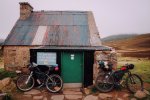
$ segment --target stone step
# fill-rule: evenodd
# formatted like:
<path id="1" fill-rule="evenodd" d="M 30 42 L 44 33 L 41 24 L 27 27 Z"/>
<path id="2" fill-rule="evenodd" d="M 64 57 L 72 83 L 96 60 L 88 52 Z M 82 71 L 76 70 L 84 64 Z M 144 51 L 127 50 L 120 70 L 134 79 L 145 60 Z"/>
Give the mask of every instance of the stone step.
<path id="1" fill-rule="evenodd" d="M 32 98 L 32 95 L 26 94 L 23 95 L 23 96 L 28 98 Z"/>
<path id="2" fill-rule="evenodd" d="M 66 94 L 71 95 L 82 95 L 82 91 L 81 93 L 80 88 L 73 88 L 71 89 L 65 89 L 63 90 L 63 94 L 68 95 Z"/>
<path id="3" fill-rule="evenodd" d="M 66 90 L 71 91 L 75 91 L 80 92 L 82 90 L 79 88 L 66 88 L 62 91 L 68 91 Z"/>
<path id="4" fill-rule="evenodd" d="M 31 90 L 23 93 L 26 95 L 36 95 L 41 94 L 41 91 L 39 90 L 33 89 Z"/>
<path id="5" fill-rule="evenodd" d="M 33 96 L 33 100 L 42 100 L 43 98 L 42 94 L 41 96 Z"/>
<path id="6" fill-rule="evenodd" d="M 64 100 L 64 95 L 53 95 L 51 98 L 51 100 Z"/>
<path id="7" fill-rule="evenodd" d="M 81 95 L 65 95 L 65 99 L 68 100 L 81 100 L 83 96 Z"/>
<path id="8" fill-rule="evenodd" d="M 97 96 L 89 95 L 87 96 L 82 100 L 98 100 L 98 97 Z M 100 100 L 101 100 L 101 99 L 100 98 Z"/>

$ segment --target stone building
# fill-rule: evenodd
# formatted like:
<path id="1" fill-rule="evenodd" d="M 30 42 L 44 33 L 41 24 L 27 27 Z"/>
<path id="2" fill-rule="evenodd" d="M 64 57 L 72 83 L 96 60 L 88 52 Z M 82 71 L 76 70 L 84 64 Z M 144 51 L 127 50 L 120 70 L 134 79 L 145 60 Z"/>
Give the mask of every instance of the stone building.
<path id="1" fill-rule="evenodd" d="M 6 70 L 13 70 L 20 69 L 26 66 L 30 62 L 36 62 L 40 66 L 47 65 L 58 64 L 60 69 L 59 73 L 62 77 L 65 85 L 70 86 L 80 87 L 83 86 L 85 87 L 93 84 L 93 74 L 94 52 L 97 50 L 109 50 L 109 48 L 101 45 L 100 37 L 95 23 L 94 17 L 91 11 L 37 11 L 33 11 L 33 7 L 27 2 L 21 2 L 20 5 L 20 17 L 17 21 L 4 43 L 4 65 Z"/>

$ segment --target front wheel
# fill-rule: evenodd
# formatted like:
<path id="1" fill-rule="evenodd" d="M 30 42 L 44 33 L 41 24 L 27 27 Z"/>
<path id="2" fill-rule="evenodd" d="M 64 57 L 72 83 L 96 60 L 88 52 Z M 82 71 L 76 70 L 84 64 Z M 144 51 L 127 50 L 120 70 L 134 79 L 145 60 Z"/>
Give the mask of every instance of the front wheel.
<path id="1" fill-rule="evenodd" d="M 25 92 L 26 91 L 27 91 L 31 90 L 34 86 L 35 82 L 33 77 L 29 75 L 23 75 L 19 77 L 16 82 L 16 85 L 18 89 Z"/>
<path id="2" fill-rule="evenodd" d="M 96 83 L 95 84 L 97 89 L 102 92 L 110 92 L 114 87 L 114 78 L 109 74 L 99 74 L 97 78 L 96 79 Z"/>
<path id="3" fill-rule="evenodd" d="M 132 74 L 128 77 L 127 77 L 126 81 L 127 89 L 132 93 L 134 93 L 138 91 L 138 90 L 142 90 L 143 88 L 143 82 L 141 78 L 137 75 L 136 74 Z"/>
<path id="4" fill-rule="evenodd" d="M 50 92 L 55 93 L 61 91 L 63 87 L 63 82 L 60 76 L 58 75 L 53 74 L 49 76 L 46 81 L 46 87 Z"/>

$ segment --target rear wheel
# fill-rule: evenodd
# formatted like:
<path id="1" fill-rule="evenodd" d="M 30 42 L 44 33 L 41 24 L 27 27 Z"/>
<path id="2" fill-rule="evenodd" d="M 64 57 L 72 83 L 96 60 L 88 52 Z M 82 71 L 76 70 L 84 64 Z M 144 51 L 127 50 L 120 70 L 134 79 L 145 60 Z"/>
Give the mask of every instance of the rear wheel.
<path id="1" fill-rule="evenodd" d="M 136 91 L 144 89 L 143 88 L 143 82 L 141 78 L 137 75 L 136 74 L 132 74 L 127 78 L 126 82 L 127 88 L 131 93 L 135 93 Z"/>
<path id="2" fill-rule="evenodd" d="M 63 87 L 63 82 L 60 76 L 58 75 L 52 74 L 54 75 L 51 75 L 47 78 L 46 83 L 46 87 L 50 92 L 55 93 L 61 91 Z"/>
<path id="3" fill-rule="evenodd" d="M 110 92 L 114 87 L 114 81 L 113 77 L 109 74 L 99 74 L 97 78 L 96 79 L 96 84 L 95 84 L 97 89 L 102 92 Z"/>
<path id="4" fill-rule="evenodd" d="M 31 78 L 30 75 L 23 75 L 21 76 L 17 79 L 16 84 L 17 88 L 22 91 L 28 91 L 32 89 L 35 83 L 34 79 L 31 75 Z"/>

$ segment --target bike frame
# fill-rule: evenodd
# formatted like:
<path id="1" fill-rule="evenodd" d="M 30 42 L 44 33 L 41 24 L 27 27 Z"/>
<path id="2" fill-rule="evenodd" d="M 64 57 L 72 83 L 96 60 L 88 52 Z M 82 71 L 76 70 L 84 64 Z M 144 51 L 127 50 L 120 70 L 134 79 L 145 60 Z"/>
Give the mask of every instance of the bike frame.
<path id="1" fill-rule="evenodd" d="M 31 71 L 29 76 L 26 82 L 25 83 L 27 84 L 32 76 L 33 75 L 33 71 Z"/>

